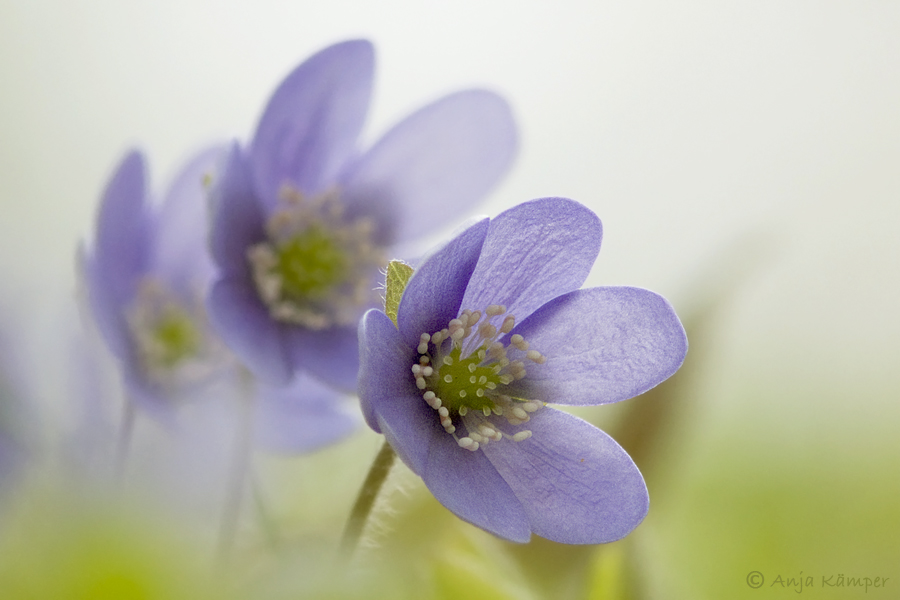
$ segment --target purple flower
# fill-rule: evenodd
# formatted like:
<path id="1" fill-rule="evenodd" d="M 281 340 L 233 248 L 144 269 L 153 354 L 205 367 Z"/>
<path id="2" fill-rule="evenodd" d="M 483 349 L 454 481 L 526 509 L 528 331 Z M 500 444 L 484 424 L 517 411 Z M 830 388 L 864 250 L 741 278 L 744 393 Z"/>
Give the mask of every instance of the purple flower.
<path id="1" fill-rule="evenodd" d="M 160 204 L 153 203 L 147 187 L 147 169 L 143 155 L 134 150 L 124 158 L 108 184 L 101 201 L 93 247 L 83 252 L 82 261 L 88 296 L 94 319 L 108 347 L 122 364 L 125 385 L 132 400 L 160 416 L 168 416 L 167 410 L 179 394 L 209 379 L 223 365 L 224 349 L 210 330 L 204 308 L 204 298 L 215 271 L 206 246 L 207 216 L 206 185 L 224 152 L 224 148 L 213 148 L 198 154 L 180 172 Z"/>
<path id="2" fill-rule="evenodd" d="M 653 292 L 633 287 L 602 287 L 579 290 L 599 251 L 602 234 L 600 219 L 582 205 L 567 199 L 549 198 L 528 202 L 471 226 L 425 259 L 410 279 L 399 304 L 396 326 L 382 311 L 369 310 L 360 322 L 360 396 L 366 421 L 424 481 L 436 498 L 461 518 L 496 535 L 516 542 L 528 542 L 531 532 L 557 542 L 582 544 L 612 542 L 630 533 L 646 515 L 649 500 L 643 478 L 632 460 L 614 440 L 587 422 L 544 404 L 595 405 L 620 401 L 645 392 L 677 371 L 688 349 L 684 330 L 668 301 Z"/>
<path id="3" fill-rule="evenodd" d="M 323 49 L 289 74 L 272 96 L 248 148 L 232 148 L 223 174 L 215 188 L 216 211 L 211 240 L 213 256 L 221 272 L 208 301 L 210 315 L 224 340 L 255 374 L 274 383 L 285 383 L 298 368 L 342 389 L 354 389 L 358 368 L 357 322 L 363 312 L 381 301 L 376 290 L 380 270 L 397 244 L 417 238 L 459 218 L 494 186 L 511 162 L 516 146 L 516 132 L 508 106 L 497 95 L 477 89 L 449 95 L 407 117 L 364 153 L 357 146 L 369 104 L 374 64 L 373 47 L 367 41 L 349 41 Z"/>
<path id="4" fill-rule="evenodd" d="M 98 217 L 95 243 L 83 260 L 88 295 L 94 318 L 109 348 L 122 364 L 126 389 L 131 399 L 165 420 L 171 420 L 173 401 L 208 390 L 219 400 L 227 390 L 206 385 L 216 381 L 224 387 L 239 378 L 235 362 L 206 318 L 204 301 L 216 271 L 208 250 L 208 216 L 207 188 L 226 152 L 222 147 L 203 151 L 186 165 L 160 204 L 153 203 L 146 186 L 147 172 L 144 157 L 137 151 L 127 155 L 115 172 L 103 196 Z M 310 378 L 298 376 L 288 385 L 278 389 L 254 381 L 256 440 L 262 447 L 282 452 L 305 453 L 345 437 L 359 426 L 359 417 L 349 412 L 337 391 L 325 387 Z"/>

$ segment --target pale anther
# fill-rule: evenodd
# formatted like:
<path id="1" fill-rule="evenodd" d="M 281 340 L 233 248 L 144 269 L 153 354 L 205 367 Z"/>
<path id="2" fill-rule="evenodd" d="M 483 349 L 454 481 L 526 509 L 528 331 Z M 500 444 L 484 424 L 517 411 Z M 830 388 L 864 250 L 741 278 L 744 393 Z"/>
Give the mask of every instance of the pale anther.
<path id="1" fill-rule="evenodd" d="M 529 430 L 523 430 L 513 435 L 513 440 L 516 442 L 520 442 L 526 440 L 532 436 L 532 432 Z"/>
<path id="2" fill-rule="evenodd" d="M 488 317 L 492 317 L 497 316 L 504 313 L 506 309 L 503 305 L 489 305 L 485 311 L 485 313 Z"/>

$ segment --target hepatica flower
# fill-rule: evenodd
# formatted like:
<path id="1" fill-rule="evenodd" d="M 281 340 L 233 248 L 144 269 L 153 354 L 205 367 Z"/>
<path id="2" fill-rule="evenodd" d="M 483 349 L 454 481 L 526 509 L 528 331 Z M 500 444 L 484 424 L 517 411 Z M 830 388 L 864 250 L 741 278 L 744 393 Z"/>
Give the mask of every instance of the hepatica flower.
<path id="1" fill-rule="evenodd" d="M 459 517 L 498 536 L 517 542 L 527 542 L 531 533 L 562 543 L 604 543 L 624 537 L 640 523 L 648 509 L 648 495 L 642 476 L 630 457 L 611 437 L 581 419 L 546 405 L 595 405 L 621 401 L 646 391 L 676 372 L 688 349 L 684 331 L 669 302 L 653 292 L 628 286 L 580 289 L 600 249 L 601 223 L 592 212 L 572 200 L 553 198 L 529 202 L 471 226 L 424 260 L 411 277 L 399 303 L 396 324 L 382 311 L 370 310 L 360 322 L 360 396 L 367 424 L 382 434 L 405 463 L 420 476 L 437 499 Z"/>
<path id="2" fill-rule="evenodd" d="M 203 152 L 190 161 L 176 178 L 161 203 L 153 203 L 147 185 L 147 169 L 143 155 L 135 151 L 128 154 L 116 170 L 103 195 L 98 215 L 94 245 L 84 253 L 82 261 L 90 306 L 99 329 L 111 351 L 122 362 L 125 384 L 133 400 L 155 412 L 166 409 L 178 394 L 208 379 L 222 364 L 222 347 L 210 330 L 204 307 L 204 298 L 215 270 L 207 249 L 207 222 L 206 183 L 222 156 L 223 149 L 212 149 Z"/>
<path id="3" fill-rule="evenodd" d="M 262 115 L 251 143 L 246 148 L 234 146 L 214 195 L 217 208 L 212 233 L 212 252 L 221 273 L 209 297 L 210 315 L 225 341 L 255 374 L 274 383 L 285 383 L 297 368 L 343 389 L 355 389 L 358 366 L 357 322 L 365 310 L 378 304 L 379 272 L 397 244 L 407 242 L 457 219 L 491 189 L 510 164 L 516 148 L 516 132 L 507 103 L 492 93 L 475 89 L 453 94 L 423 108 L 396 125 L 368 150 L 360 152 L 358 140 L 369 104 L 374 67 L 373 48 L 367 41 L 350 41 L 328 47 L 301 64 L 278 86 Z"/>
<path id="4" fill-rule="evenodd" d="M 173 402 L 198 392 L 219 375 L 235 374 L 235 362 L 208 321 L 204 302 L 216 271 L 208 249 L 208 189 L 226 153 L 222 147 L 204 151 L 188 162 L 160 203 L 153 202 L 146 185 L 147 169 L 144 157 L 138 152 L 129 153 L 116 170 L 103 195 L 98 216 L 95 242 L 82 260 L 93 316 L 109 348 L 122 364 L 125 384 L 131 399 L 162 418 L 171 419 Z M 351 413 L 337 392 L 308 377 L 298 376 L 287 386 L 275 387 L 254 381 L 255 439 L 261 447 L 285 453 L 305 453 L 345 437 L 358 427 L 359 417 Z M 223 390 L 216 387 L 217 398 Z"/>

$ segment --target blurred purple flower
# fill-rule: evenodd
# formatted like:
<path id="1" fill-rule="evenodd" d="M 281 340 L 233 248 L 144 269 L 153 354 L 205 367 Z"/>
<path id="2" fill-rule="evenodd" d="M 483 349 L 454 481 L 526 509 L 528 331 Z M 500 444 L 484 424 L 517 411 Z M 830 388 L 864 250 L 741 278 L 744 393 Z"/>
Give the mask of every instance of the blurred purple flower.
<path id="1" fill-rule="evenodd" d="M 158 416 L 167 416 L 172 403 L 182 393 L 206 381 L 222 366 L 227 354 L 210 329 L 203 304 L 214 270 L 207 247 L 207 184 L 224 152 L 222 147 L 207 150 L 194 157 L 177 176 L 161 204 L 153 206 L 147 186 L 147 169 L 143 155 L 137 151 L 130 152 L 117 168 L 102 197 L 93 247 L 83 251 L 83 267 L 92 314 L 107 345 L 122 365 L 125 385 L 131 399 Z"/>
<path id="2" fill-rule="evenodd" d="M 484 197 L 510 166 L 517 144 L 515 125 L 506 102 L 488 91 L 472 90 L 452 94 L 408 116 L 363 153 L 357 144 L 370 100 L 374 65 L 374 50 L 368 41 L 348 41 L 321 50 L 290 73 L 270 98 L 249 148 L 233 147 L 214 191 L 215 215 L 210 247 L 220 272 L 209 299 L 210 316 L 224 340 L 255 374 L 274 383 L 285 383 L 297 368 L 340 388 L 354 390 L 358 368 L 357 321 L 365 310 L 380 303 L 376 289 L 380 271 L 396 244 L 415 239 L 456 220 Z"/>
<path id="3" fill-rule="evenodd" d="M 382 311 L 371 310 L 361 319 L 359 391 L 365 418 L 374 431 L 382 433 L 403 461 L 420 476 L 437 499 L 459 517 L 502 538 L 525 543 L 533 533 L 557 542 L 582 544 L 612 542 L 630 533 L 646 515 L 649 500 L 643 478 L 630 457 L 611 437 L 581 419 L 545 406 L 548 402 L 571 405 L 595 405 L 621 401 L 644 392 L 671 376 L 681 365 L 688 345 L 684 331 L 669 302 L 653 292 L 628 286 L 580 289 L 599 251 L 602 234 L 600 221 L 590 210 L 571 200 L 550 198 L 528 202 L 471 226 L 425 259 L 412 276 L 399 304 L 396 327 Z"/>
<path id="4" fill-rule="evenodd" d="M 233 385 L 238 376 L 234 369 L 238 365 L 208 322 L 204 302 L 216 271 L 208 249 L 208 187 L 225 155 L 224 146 L 203 151 L 187 164 L 159 205 L 153 205 L 146 185 L 147 173 L 144 157 L 138 152 L 129 153 L 115 172 L 103 196 L 98 218 L 95 243 L 83 260 L 89 298 L 94 318 L 109 348 L 122 364 L 126 389 L 131 399 L 159 417 L 170 420 L 173 403 L 189 394 L 196 397 L 208 390 L 219 400 L 228 390 L 208 384 Z M 285 452 L 307 452 L 345 437 L 359 425 L 359 417 L 349 414 L 338 393 L 299 376 L 292 384 L 279 391 L 257 382 L 252 392 L 259 401 L 255 403 L 256 438 L 261 446 Z"/>

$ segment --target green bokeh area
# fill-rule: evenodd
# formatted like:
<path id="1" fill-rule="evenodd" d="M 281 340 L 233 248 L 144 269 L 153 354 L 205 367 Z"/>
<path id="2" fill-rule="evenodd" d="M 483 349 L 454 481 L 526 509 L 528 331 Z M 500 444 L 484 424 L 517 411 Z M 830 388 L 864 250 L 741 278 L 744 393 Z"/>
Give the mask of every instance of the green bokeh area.
<path id="1" fill-rule="evenodd" d="M 765 419 L 746 422 L 746 427 L 720 431 L 684 468 L 668 475 L 673 489 L 655 504 L 647 537 L 657 544 L 651 552 L 662 571 L 654 581 L 656 592 L 679 598 L 765 598 L 799 594 L 806 598 L 896 598 L 900 592 L 900 504 L 900 480 L 897 476 L 899 444 L 878 434 L 868 439 L 842 440 L 837 423 L 831 432 L 823 428 L 817 442 L 805 441 L 800 449 L 787 434 L 780 440 L 769 437 L 766 444 L 742 436 L 764 432 Z M 839 576 L 887 580 L 882 588 L 837 587 Z M 753 571 L 763 575 L 751 577 Z"/>
<path id="2" fill-rule="evenodd" d="M 26 486 L 17 498 L 8 499 L 3 515 L 3 527 L 0 540 L 0 597 L 7 599 L 127 600 L 228 598 L 225 588 L 210 577 L 208 560 L 191 539 L 177 530 L 175 522 L 149 510 L 140 510 L 134 504 L 87 497 L 75 489 L 64 490 L 57 486 Z"/>

